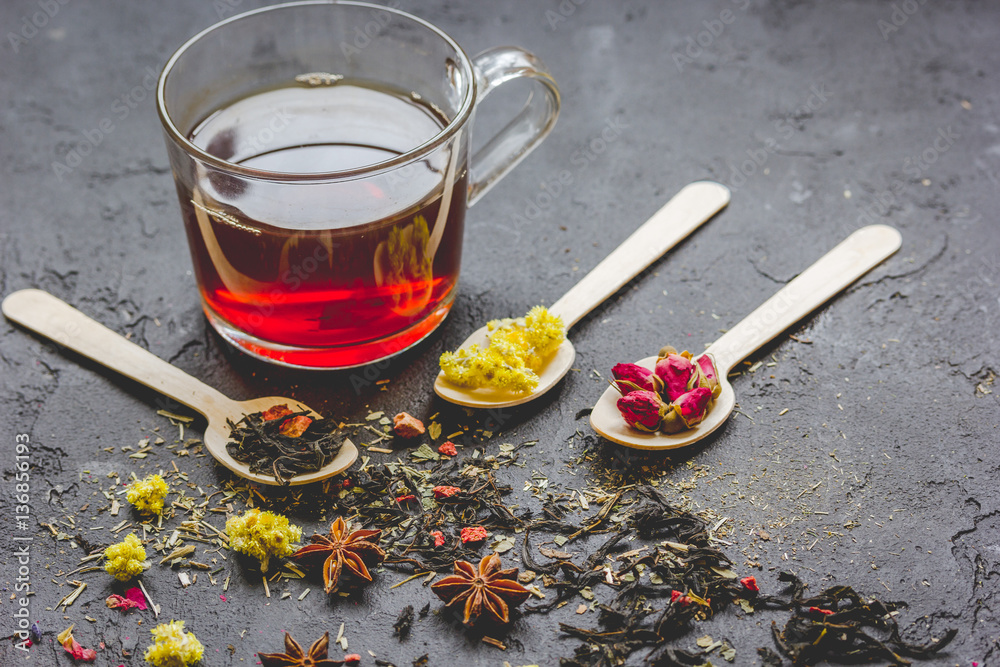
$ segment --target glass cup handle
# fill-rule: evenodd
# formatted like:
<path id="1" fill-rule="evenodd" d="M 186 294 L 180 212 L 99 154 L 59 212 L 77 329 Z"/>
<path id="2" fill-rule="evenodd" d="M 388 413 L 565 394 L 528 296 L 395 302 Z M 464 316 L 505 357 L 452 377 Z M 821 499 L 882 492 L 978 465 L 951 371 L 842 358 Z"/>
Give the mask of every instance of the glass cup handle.
<path id="1" fill-rule="evenodd" d="M 478 95 L 476 106 L 495 89 L 507 81 L 522 77 L 531 79 L 538 84 L 535 88 L 541 90 L 541 96 L 533 90 L 519 113 L 497 134 L 488 140 L 472 157 L 468 204 L 473 205 L 529 153 L 553 128 L 559 113 L 560 97 L 557 85 L 545 67 L 533 54 L 515 47 L 498 47 L 484 51 L 472 59 L 477 80 Z"/>

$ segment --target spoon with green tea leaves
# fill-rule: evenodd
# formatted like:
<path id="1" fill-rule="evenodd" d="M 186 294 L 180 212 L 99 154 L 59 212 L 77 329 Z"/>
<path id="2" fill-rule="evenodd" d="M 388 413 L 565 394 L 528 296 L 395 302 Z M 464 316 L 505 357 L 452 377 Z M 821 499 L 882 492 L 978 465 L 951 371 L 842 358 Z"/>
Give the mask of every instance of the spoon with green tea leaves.
<path id="1" fill-rule="evenodd" d="M 346 470 L 357 458 L 357 449 L 349 439 L 337 437 L 333 424 L 299 402 L 284 397 L 269 397 L 240 401 L 233 400 L 100 324 L 49 293 L 36 289 L 25 289 L 10 294 L 2 301 L 2 311 L 7 318 L 119 373 L 153 389 L 203 415 L 207 420 L 203 441 L 206 448 L 217 461 L 239 476 L 261 484 L 305 484 L 329 478 Z M 242 457 L 250 439 L 257 438 L 261 447 L 267 445 L 282 448 L 277 454 L 259 453 L 251 465 L 236 459 L 229 451 L 231 428 L 230 421 L 243 442 L 233 448 Z"/>
<path id="2" fill-rule="evenodd" d="M 444 399 L 459 405 L 476 408 L 500 408 L 523 404 L 540 396 L 557 384 L 572 367 L 576 355 L 574 346 L 564 335 L 570 328 L 728 204 L 731 195 L 727 187 L 714 182 L 703 181 L 687 185 L 550 308 L 536 307 L 524 318 L 493 321 L 473 333 L 456 352 L 442 355 L 440 372 L 434 384 L 434 391 Z"/>
<path id="3" fill-rule="evenodd" d="M 790 282 L 744 319 L 729 330 L 698 357 L 676 355 L 674 348 L 665 348 L 660 357 L 648 357 L 633 364 L 621 364 L 635 382 L 626 381 L 620 391 L 618 380 L 602 394 L 591 414 L 590 422 L 595 431 L 608 440 L 628 447 L 650 450 L 666 450 L 690 445 L 706 437 L 724 424 L 735 408 L 736 396 L 727 376 L 737 364 L 819 307 L 898 250 L 901 244 L 901 234 L 887 225 L 872 225 L 856 231 Z M 672 401 L 661 400 L 660 393 L 671 391 L 669 384 L 678 377 L 678 369 L 692 369 L 690 384 L 667 394 Z M 658 391 L 650 391 L 651 386 L 639 387 L 646 380 L 651 380 Z M 653 371 L 654 378 L 641 369 Z M 634 423 L 628 425 L 625 415 Z"/>

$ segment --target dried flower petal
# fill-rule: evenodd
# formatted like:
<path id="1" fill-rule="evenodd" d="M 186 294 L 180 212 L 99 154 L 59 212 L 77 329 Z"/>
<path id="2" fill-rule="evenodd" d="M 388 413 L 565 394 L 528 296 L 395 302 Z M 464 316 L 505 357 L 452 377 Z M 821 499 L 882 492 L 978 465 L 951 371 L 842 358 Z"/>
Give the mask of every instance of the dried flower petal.
<path id="1" fill-rule="evenodd" d="M 445 543 L 445 538 L 443 533 L 439 530 L 434 530 L 429 533 L 433 540 L 435 547 L 442 547 Z"/>
<path id="2" fill-rule="evenodd" d="M 699 357 L 695 360 L 698 368 L 698 373 L 697 386 L 705 387 L 711 390 L 713 397 L 717 397 L 721 391 L 721 386 L 718 378 L 718 374 L 713 358 L 706 354 Z"/>
<path id="3" fill-rule="evenodd" d="M 740 583 L 749 591 L 755 593 L 761 592 L 754 576 L 749 576 L 744 578 L 740 579 Z"/>
<path id="4" fill-rule="evenodd" d="M 133 601 L 120 595 L 112 594 L 105 600 L 107 608 L 118 609 L 125 611 L 138 607 L 138 605 Z"/>
<path id="5" fill-rule="evenodd" d="M 57 635 L 57 639 L 67 653 L 69 653 L 74 661 L 92 662 L 97 658 L 96 650 L 83 648 L 74 638 L 72 632 L 74 626 L 72 623 L 68 628 Z"/>
<path id="6" fill-rule="evenodd" d="M 147 609 L 146 599 L 144 594 L 139 587 L 132 587 L 126 591 L 126 598 L 135 604 L 138 609 L 143 610 Z"/>

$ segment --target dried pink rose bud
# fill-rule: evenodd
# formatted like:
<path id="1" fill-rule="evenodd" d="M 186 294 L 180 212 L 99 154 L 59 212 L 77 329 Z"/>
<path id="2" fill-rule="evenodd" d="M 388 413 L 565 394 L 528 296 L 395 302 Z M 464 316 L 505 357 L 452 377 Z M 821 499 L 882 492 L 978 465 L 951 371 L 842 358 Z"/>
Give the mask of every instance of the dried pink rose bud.
<path id="1" fill-rule="evenodd" d="M 688 357 L 672 353 L 656 362 L 655 373 L 664 384 L 663 394 L 668 401 L 672 402 L 688 391 L 690 382 L 695 373 L 695 366 Z"/>
<path id="2" fill-rule="evenodd" d="M 666 357 L 672 354 L 678 354 L 678 350 L 672 346 L 669 345 L 662 347 L 658 354 L 658 360 Z"/>
<path id="3" fill-rule="evenodd" d="M 668 408 L 656 392 L 644 390 L 638 390 L 623 396 L 617 401 L 617 407 L 628 425 L 633 428 L 645 432 L 654 432 L 659 429 L 661 421 L 661 414 Z"/>
<path id="4" fill-rule="evenodd" d="M 701 422 L 707 414 L 708 410 L 708 405 L 712 398 L 712 391 L 704 387 L 696 387 L 684 394 L 671 404 L 678 408 L 682 419 L 689 429 Z"/>
<path id="5" fill-rule="evenodd" d="M 718 396 L 721 391 L 718 375 L 713 359 L 707 355 L 702 355 L 695 360 L 699 371 L 696 386 L 705 387 L 711 390 L 713 398 Z"/>
<path id="6" fill-rule="evenodd" d="M 612 374 L 616 381 L 615 384 L 622 395 L 641 390 L 650 391 L 659 393 L 663 386 L 662 382 L 653 371 L 636 364 L 628 363 L 618 363 L 612 370 Z"/>

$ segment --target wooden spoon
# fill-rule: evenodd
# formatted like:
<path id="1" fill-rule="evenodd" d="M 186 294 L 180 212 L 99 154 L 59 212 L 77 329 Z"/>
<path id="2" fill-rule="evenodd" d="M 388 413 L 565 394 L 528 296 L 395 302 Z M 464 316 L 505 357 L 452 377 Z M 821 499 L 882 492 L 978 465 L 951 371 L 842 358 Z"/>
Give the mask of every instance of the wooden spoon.
<path id="1" fill-rule="evenodd" d="M 284 403 L 320 416 L 299 402 L 283 397 L 269 397 L 240 401 L 233 400 L 100 324 L 49 293 L 36 289 L 24 289 L 8 295 L 2 302 L 2 312 L 10 319 L 74 351 L 159 392 L 185 405 L 204 416 L 208 422 L 203 441 L 210 454 L 220 463 L 239 476 L 261 484 L 280 484 L 273 477 L 251 473 L 247 465 L 234 459 L 226 450 L 229 432 L 226 419 L 237 422 L 248 414 L 263 411 L 275 405 Z M 293 476 L 289 484 L 298 485 L 324 480 L 347 469 L 357 458 L 358 451 L 350 440 L 345 439 L 342 448 L 332 461 L 319 471 Z"/>
<path id="2" fill-rule="evenodd" d="M 735 394 L 727 376 L 738 363 L 820 306 L 895 252 L 901 246 L 901 234 L 895 229 L 885 225 L 871 225 L 855 232 L 794 279 L 704 351 L 714 358 L 721 386 L 721 393 L 711 406 L 705 420 L 692 429 L 673 435 L 640 432 L 627 426 L 616 406 L 620 394 L 614 386 L 609 387 L 597 402 L 590 416 L 590 424 L 598 434 L 616 443 L 635 448 L 653 450 L 673 449 L 693 444 L 722 426 L 735 407 Z M 655 368 L 656 356 L 641 359 L 637 364 L 650 369 Z"/>
<path id="3" fill-rule="evenodd" d="M 687 185 L 548 310 L 560 316 L 568 330 L 586 315 L 728 204 L 731 195 L 727 187 L 715 182 L 703 181 Z M 575 348 L 567 338 L 540 372 L 538 385 L 533 392 L 518 393 L 492 388 L 471 389 L 451 383 L 440 372 L 434 384 L 434 391 L 444 399 L 463 406 L 479 408 L 500 408 L 523 404 L 545 393 L 558 383 L 571 368 L 575 358 Z M 472 334 L 461 346 L 466 347 L 472 344 L 486 345 L 488 329 L 484 326 Z"/>

